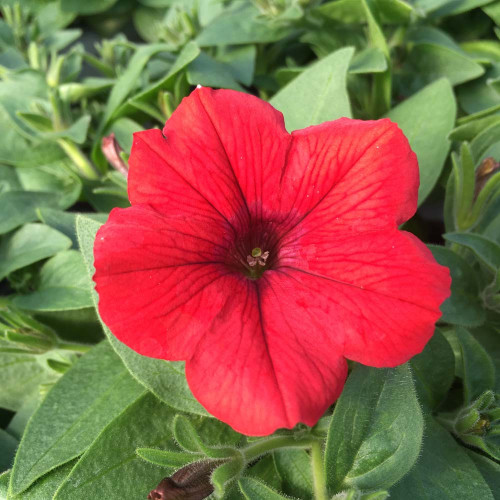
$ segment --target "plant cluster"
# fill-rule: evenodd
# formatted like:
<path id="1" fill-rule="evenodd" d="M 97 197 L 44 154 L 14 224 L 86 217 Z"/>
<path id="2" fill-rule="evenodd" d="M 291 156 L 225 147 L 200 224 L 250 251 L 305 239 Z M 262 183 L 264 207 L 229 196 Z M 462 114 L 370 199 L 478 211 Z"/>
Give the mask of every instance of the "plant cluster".
<path id="1" fill-rule="evenodd" d="M 0 500 L 48 500 L 209 498 L 262 500 L 305 499 L 498 499 L 500 491 L 500 0 L 2 0 L 0 27 Z M 94 276 L 94 237 L 114 207 L 128 208 L 127 181 L 133 133 L 162 126 L 197 85 L 235 90 L 256 95 L 282 112 L 289 132 L 342 117 L 370 120 L 388 117 L 402 129 L 419 161 L 418 213 L 401 227 L 425 241 L 438 263 L 451 270 L 451 296 L 444 302 L 435 332 L 423 351 L 397 368 L 372 368 L 350 361 L 347 382 L 339 399 L 312 428 L 302 424 L 264 437 L 247 437 L 211 416 L 194 397 L 186 382 L 183 362 L 144 357 L 119 342 L 97 315 Z"/>

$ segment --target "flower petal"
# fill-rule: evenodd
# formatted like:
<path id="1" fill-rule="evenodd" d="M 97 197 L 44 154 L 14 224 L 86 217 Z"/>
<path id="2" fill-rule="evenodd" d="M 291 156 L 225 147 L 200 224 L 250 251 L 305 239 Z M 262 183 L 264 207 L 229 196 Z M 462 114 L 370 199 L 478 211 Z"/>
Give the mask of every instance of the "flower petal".
<path id="1" fill-rule="evenodd" d="M 335 220 L 340 225 L 354 227 L 360 230 L 398 225 L 410 218 L 416 210 L 419 175 L 416 156 L 411 150 L 407 140 L 397 125 L 386 119 L 375 121 L 364 121 L 342 118 L 335 121 L 293 132 L 293 140 L 283 178 L 282 210 L 299 211 L 301 221 L 307 217 L 316 226 Z"/>
<path id="2" fill-rule="evenodd" d="M 167 122 L 162 134 L 157 130 L 135 133 L 129 178 L 129 196 L 132 204 L 145 203 L 154 204 L 161 203 L 164 208 L 190 207 L 203 213 L 214 209 L 233 223 L 235 218 L 244 224 L 248 219 L 248 212 L 254 213 L 276 202 L 277 187 L 291 139 L 284 127 L 283 116 L 269 104 L 253 96 L 229 90 L 214 90 L 207 88 L 201 88 L 192 92 L 182 103 Z"/>
<path id="3" fill-rule="evenodd" d="M 321 329 L 315 329 L 316 325 L 304 320 L 303 307 L 297 305 L 292 280 L 283 274 L 270 271 L 264 274 L 265 278 L 253 281 L 241 277 L 240 288 L 226 304 L 227 310 L 215 319 L 206 335 L 200 340 L 195 354 L 186 364 L 187 380 L 194 395 L 211 414 L 247 435 L 267 435 L 282 427 L 291 428 L 300 422 L 313 426 L 340 394 L 347 374 L 347 365 L 337 348 L 334 339 L 325 339 Z M 317 299 L 310 297 L 310 302 Z"/>
<path id="4" fill-rule="evenodd" d="M 295 255 L 291 253 L 282 262 L 282 270 L 296 279 L 298 284 L 307 290 L 306 294 L 319 297 L 329 302 L 329 320 L 323 318 L 331 327 L 331 334 L 343 340 L 345 357 L 372 366 L 394 366 L 403 363 L 421 351 L 434 332 L 435 323 L 441 315 L 439 307 L 450 294 L 450 278 L 448 268 L 438 265 L 430 251 L 413 235 L 396 229 L 370 232 L 331 232 L 327 226 L 321 231 L 306 232 L 294 242 L 296 250 Z"/>
<path id="5" fill-rule="evenodd" d="M 99 311 L 103 320 L 118 339 L 139 353 L 147 356 L 172 360 L 183 360 L 190 356 L 195 349 L 199 337 L 226 302 L 231 283 L 227 283 L 229 272 L 222 263 L 225 239 L 228 233 L 223 221 L 217 218 L 187 216 L 167 217 L 147 206 L 139 206 L 113 210 L 106 224 L 101 227 L 97 234 L 94 250 L 96 271 L 94 277 L 99 298 Z"/>

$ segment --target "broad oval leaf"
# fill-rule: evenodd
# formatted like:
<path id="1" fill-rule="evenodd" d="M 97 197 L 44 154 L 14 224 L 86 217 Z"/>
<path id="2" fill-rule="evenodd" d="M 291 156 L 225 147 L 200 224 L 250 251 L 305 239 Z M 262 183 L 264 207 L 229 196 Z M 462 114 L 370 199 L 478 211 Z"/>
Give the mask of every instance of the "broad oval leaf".
<path id="1" fill-rule="evenodd" d="M 278 92 L 269 102 L 284 114 L 286 129 L 291 131 L 342 117 L 351 117 L 351 111 L 349 99 L 346 88 L 346 77 L 350 61 L 354 52 L 353 48 L 347 47 L 336 51 L 312 65 Z"/>
<path id="2" fill-rule="evenodd" d="M 453 351 L 449 343 L 439 330 L 436 330 L 434 334 L 422 352 L 411 359 L 410 363 L 414 374 L 416 390 L 420 401 L 426 407 L 430 409 L 436 408 L 443 400 L 451 387 L 455 374 L 455 361 Z"/>
<path id="3" fill-rule="evenodd" d="M 477 326 L 482 324 L 485 319 L 485 312 L 479 297 L 479 290 L 477 281 L 473 270 L 464 259 L 450 249 L 435 245 L 428 245 L 438 263 L 448 267 L 452 278 L 451 291 L 451 296 L 440 306 L 443 313 L 441 320 L 445 322 L 467 326 Z"/>
<path id="4" fill-rule="evenodd" d="M 59 232 L 47 226 L 40 224 L 26 224 L 15 232 L 9 234 L 2 239 L 0 245 L 0 280 L 11 272 L 56 254 L 58 252 L 67 249 L 71 246 L 71 240 Z"/>
<path id="5" fill-rule="evenodd" d="M 433 417 L 427 417 L 426 422 L 426 436 L 420 458 L 412 470 L 396 485 L 390 491 L 390 500 L 406 500 L 413 498 L 420 500 L 440 500 L 444 498 L 455 499 L 470 499 L 495 500 L 488 486 L 470 458 L 467 456 L 466 449 L 460 446 L 447 431 L 434 421 Z"/>
<path id="6" fill-rule="evenodd" d="M 14 495 L 10 493 L 4 499 L 1 495 L 1 485 L 0 488 L 0 500 L 46 500 L 51 499 L 61 484 L 66 478 L 75 464 L 75 461 L 71 461 L 53 470 L 46 474 L 19 495 Z"/>
<path id="7" fill-rule="evenodd" d="M 350 375 L 341 396 L 337 402 L 331 422 L 327 440 L 325 460 L 328 488 L 334 493 L 350 487 L 354 487 L 364 490 L 374 490 L 390 487 L 407 473 L 417 460 L 421 446 L 423 431 L 423 416 L 416 396 L 409 364 L 392 369 L 379 369 L 358 365 Z"/>
<path id="8" fill-rule="evenodd" d="M 429 85 L 388 112 L 387 117 L 396 122 L 407 137 L 412 148 L 417 155 L 420 172 L 420 182 L 418 202 L 420 205 L 431 192 L 440 175 L 450 147 L 448 136 L 454 126 L 456 115 L 456 103 L 450 83 L 444 78 Z"/>
<path id="9" fill-rule="evenodd" d="M 12 302 L 18 307 L 31 310 L 42 311 L 50 311 L 71 310 L 92 307 L 93 303 L 88 284 L 88 279 L 85 265 L 81 254 L 73 249 L 59 253 L 47 261 L 41 268 L 37 290 L 31 293 L 15 297 Z"/>
<path id="10" fill-rule="evenodd" d="M 144 393 L 144 388 L 130 376 L 121 361 L 107 343 L 102 343 L 85 355 L 59 380 L 33 415 L 29 422 L 20 444 L 12 474 L 10 488 L 14 494 L 19 494 L 29 487 L 35 480 L 54 468 L 78 456 L 91 444 L 105 426 L 110 422 L 124 409 Z"/>
<path id="11" fill-rule="evenodd" d="M 6 233 L 27 222 L 31 222 L 37 220 L 37 209 L 45 207 L 57 208 L 60 196 L 54 193 L 34 191 L 22 191 L 12 190 L 0 194 L 0 234 Z"/>
<path id="12" fill-rule="evenodd" d="M 292 497 L 286 496 L 281 495 L 271 488 L 262 482 L 258 480 L 252 478 L 246 477 L 242 477 L 238 482 L 240 489 L 243 494 L 245 499 L 250 500 L 292 500 Z"/>
<path id="13" fill-rule="evenodd" d="M 311 463 L 311 458 L 305 450 L 289 448 L 289 449 L 278 450 L 273 453 L 275 465 L 279 475 L 282 479 L 283 483 L 283 489 L 284 493 L 297 496 L 304 500 L 313 498 L 313 481 Z"/>
<path id="14" fill-rule="evenodd" d="M 170 475 L 175 469 L 156 467 L 137 456 L 136 448 L 145 448 L 158 447 L 164 449 L 177 450 L 169 428 L 175 411 L 161 402 L 152 394 L 146 393 L 110 423 L 82 456 L 67 478 L 54 496 L 54 500 L 87 500 L 96 498 L 96 491 L 101 499 L 145 499 L 150 491 L 166 476 Z"/>
<path id="15" fill-rule="evenodd" d="M 479 342 L 463 327 L 456 328 L 456 335 L 460 344 L 462 353 L 461 359 L 462 367 L 462 373 L 464 385 L 464 395 L 466 403 L 470 403 L 485 391 L 493 389 L 495 385 L 495 368 L 489 355 Z"/>

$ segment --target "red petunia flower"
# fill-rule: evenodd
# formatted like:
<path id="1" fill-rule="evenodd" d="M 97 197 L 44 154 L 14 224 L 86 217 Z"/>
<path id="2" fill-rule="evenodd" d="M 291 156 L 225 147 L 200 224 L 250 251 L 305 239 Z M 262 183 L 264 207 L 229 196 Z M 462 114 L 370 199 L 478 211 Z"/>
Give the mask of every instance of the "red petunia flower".
<path id="1" fill-rule="evenodd" d="M 162 130 L 153 129 L 135 134 L 130 162 L 129 185 L 130 208 L 112 210 L 108 222 L 99 230 L 95 245 L 95 273 L 101 317 L 118 339 L 142 355 L 169 360 L 185 360 L 187 381 L 194 395 L 211 414 L 247 435 L 266 435 L 281 427 L 291 428 L 301 421 L 312 426 L 339 396 L 347 374 L 346 358 L 379 368 L 399 365 L 421 351 L 433 333 L 441 303 L 449 296 L 450 280 L 448 269 L 437 264 L 428 249 L 414 236 L 396 228 L 414 214 L 417 205 L 418 171 L 417 159 L 399 128 L 387 119 L 369 122 L 343 118 L 288 134 L 281 114 L 261 99 L 235 91 L 199 88 L 183 101 Z"/>

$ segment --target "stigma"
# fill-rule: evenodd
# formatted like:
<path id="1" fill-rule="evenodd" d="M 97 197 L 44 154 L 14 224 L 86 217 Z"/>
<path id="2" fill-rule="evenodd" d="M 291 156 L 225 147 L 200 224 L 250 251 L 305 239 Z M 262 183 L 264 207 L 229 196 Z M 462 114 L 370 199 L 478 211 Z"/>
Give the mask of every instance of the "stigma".
<path id="1" fill-rule="evenodd" d="M 250 267 L 260 266 L 264 267 L 269 256 L 269 251 L 262 252 L 261 248 L 257 247 L 251 251 L 251 254 L 247 255 L 247 262 Z"/>

